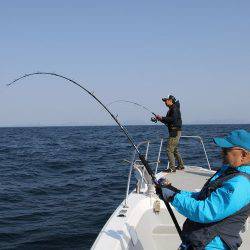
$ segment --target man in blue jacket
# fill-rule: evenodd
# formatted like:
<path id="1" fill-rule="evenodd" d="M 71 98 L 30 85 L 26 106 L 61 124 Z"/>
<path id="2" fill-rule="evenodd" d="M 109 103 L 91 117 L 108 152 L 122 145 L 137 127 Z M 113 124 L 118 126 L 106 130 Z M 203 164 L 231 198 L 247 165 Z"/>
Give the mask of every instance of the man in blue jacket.
<path id="1" fill-rule="evenodd" d="M 162 196 L 174 206 L 176 210 L 187 218 L 183 226 L 182 235 L 183 245 L 187 249 L 238 249 L 242 242 L 239 233 L 244 227 L 245 222 L 250 214 L 250 133 L 244 130 L 235 130 L 224 138 L 215 138 L 214 141 L 219 147 L 221 147 L 227 163 L 209 179 L 200 192 L 189 192 L 177 189 L 170 185 L 163 185 L 162 192 Z"/>

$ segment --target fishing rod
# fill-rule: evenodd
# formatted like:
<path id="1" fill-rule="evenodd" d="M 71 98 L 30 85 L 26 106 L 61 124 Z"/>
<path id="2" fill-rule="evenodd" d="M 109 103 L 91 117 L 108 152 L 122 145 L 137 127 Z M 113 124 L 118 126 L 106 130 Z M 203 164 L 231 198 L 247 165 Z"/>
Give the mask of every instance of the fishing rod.
<path id="1" fill-rule="evenodd" d="M 132 101 L 119 99 L 119 100 L 114 101 L 107 104 L 107 106 L 109 106 L 115 103 L 129 103 L 140 107 L 149 112 L 153 115 L 155 116 L 151 118 L 151 121 L 155 123 L 157 123 L 156 115 L 157 117 L 157 115 L 147 107 L 136 102 Z"/>
<path id="2" fill-rule="evenodd" d="M 111 102 L 106 105 L 109 106 L 115 103 L 119 103 L 120 102 L 133 104 L 142 108 L 149 112 L 155 116 L 157 115 L 147 107 L 136 102 L 132 101 L 119 99 L 120 100 L 116 100 Z"/>
<path id="3" fill-rule="evenodd" d="M 46 75 L 53 76 L 64 79 L 65 80 L 79 87 L 87 93 L 97 101 L 107 112 L 113 119 L 117 124 L 126 136 L 129 141 L 136 151 L 140 160 L 145 167 L 147 171 L 151 177 L 153 182 L 158 190 L 161 190 L 161 186 L 158 182 L 156 178 L 154 173 L 149 165 L 148 161 L 146 160 L 144 156 L 139 150 L 135 144 L 134 141 L 122 124 L 121 124 L 117 118 L 100 99 L 96 97 L 94 93 L 92 92 L 91 92 L 79 83 L 70 78 L 67 77 L 56 73 L 48 72 L 35 72 L 33 73 L 25 74 L 15 79 L 11 82 L 6 85 L 10 86 L 22 79 L 36 75 Z M 165 199 L 164 202 L 170 215 L 178 233 L 182 241 L 182 239 L 181 230 L 177 220 L 169 203 Z"/>

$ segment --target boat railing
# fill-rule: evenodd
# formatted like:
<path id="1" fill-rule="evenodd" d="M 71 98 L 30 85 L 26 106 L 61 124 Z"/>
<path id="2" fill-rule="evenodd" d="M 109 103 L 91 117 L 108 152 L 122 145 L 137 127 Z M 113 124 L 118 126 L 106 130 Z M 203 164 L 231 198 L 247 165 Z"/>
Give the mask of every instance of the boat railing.
<path id="1" fill-rule="evenodd" d="M 155 164 L 155 168 L 154 170 L 155 174 L 157 174 L 160 161 L 163 144 L 165 139 L 161 138 L 160 139 L 160 143 L 159 140 L 149 140 L 143 141 L 136 145 L 139 150 L 142 146 L 146 145 L 145 154 L 145 159 L 148 160 L 149 151 L 150 147 L 151 144 L 159 142 L 159 149 L 158 151 L 156 160 L 152 162 L 148 162 L 151 166 Z M 136 149 L 133 153 L 132 158 L 130 162 L 128 161 L 126 161 L 130 163 L 130 167 L 128 177 L 126 191 L 126 195 L 125 200 L 124 207 L 127 207 L 128 205 L 128 197 L 130 189 L 131 179 L 132 174 L 133 170 L 135 164 L 140 164 L 140 160 L 135 157 L 137 156 L 136 151 Z M 201 136 L 184 136 L 184 135 L 180 137 L 183 138 L 187 138 L 198 139 L 200 142 L 202 146 L 205 156 L 207 164 L 208 169 L 211 170 L 211 166 L 209 161 L 205 145 Z M 141 177 L 143 181 L 144 174 L 145 168 L 143 171 L 142 177 Z M 169 163 L 168 161 L 168 165 L 169 167 Z"/>

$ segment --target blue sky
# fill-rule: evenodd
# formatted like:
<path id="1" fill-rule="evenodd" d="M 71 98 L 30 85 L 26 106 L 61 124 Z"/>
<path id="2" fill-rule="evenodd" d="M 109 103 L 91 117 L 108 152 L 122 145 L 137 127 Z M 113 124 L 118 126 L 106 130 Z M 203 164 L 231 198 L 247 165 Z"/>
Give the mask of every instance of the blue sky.
<path id="1" fill-rule="evenodd" d="M 250 14 L 250 1 L 244 1 L 73 1 L 24 1 L 0 1 L 0 25 L 1 29 L 0 50 L 1 65 L 0 70 L 0 126 L 45 125 L 96 125 L 113 124 L 113 122 L 96 103 L 78 89 L 58 79 L 46 77 L 32 77 L 11 88 L 7 88 L 4 84 L 21 74 L 36 71 L 57 72 L 73 78 L 84 84 L 106 103 L 119 99 L 126 99 L 144 104 L 157 113 L 164 114 L 166 110 L 160 98 L 172 93 L 181 101 L 184 124 L 209 123 L 250 123 Z M 150 115 L 134 106 L 127 104 L 117 104 L 110 107 L 127 124 L 150 124 Z"/>

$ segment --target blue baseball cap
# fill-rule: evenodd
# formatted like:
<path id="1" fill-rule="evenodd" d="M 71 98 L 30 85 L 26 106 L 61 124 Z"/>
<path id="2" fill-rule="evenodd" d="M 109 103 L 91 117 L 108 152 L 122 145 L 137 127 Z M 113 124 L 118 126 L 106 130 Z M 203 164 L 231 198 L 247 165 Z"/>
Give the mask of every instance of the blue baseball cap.
<path id="1" fill-rule="evenodd" d="M 245 130 L 241 129 L 243 130 L 236 130 L 232 131 L 229 135 L 223 138 L 215 138 L 213 139 L 216 145 L 217 145 L 222 148 L 226 148 L 239 147 L 244 149 L 248 151 L 250 151 L 250 133 Z"/>

